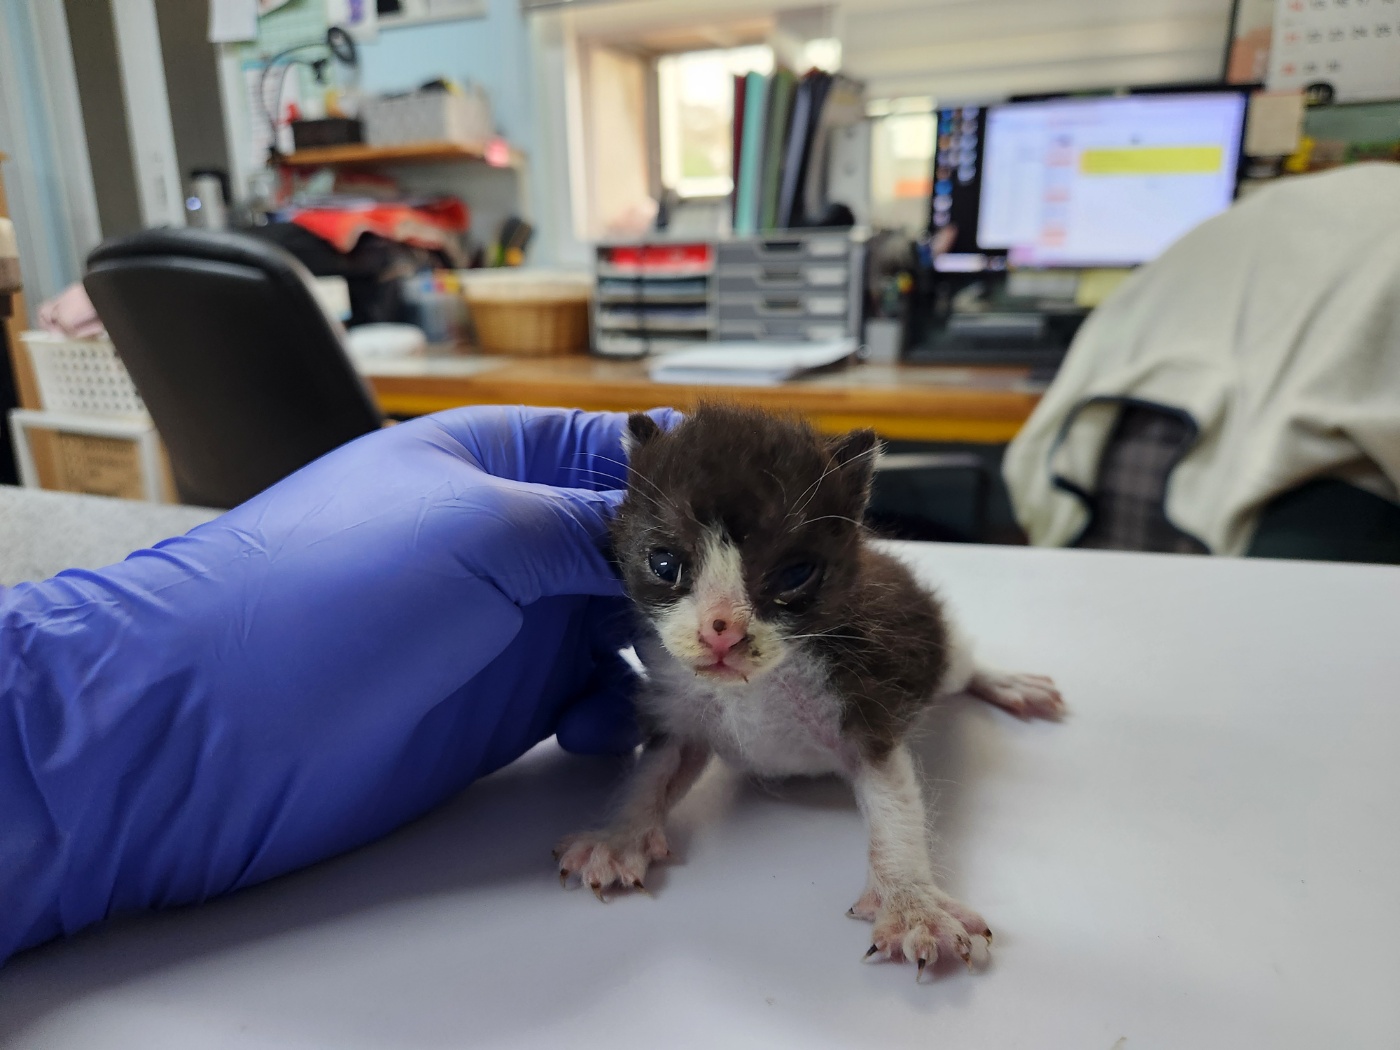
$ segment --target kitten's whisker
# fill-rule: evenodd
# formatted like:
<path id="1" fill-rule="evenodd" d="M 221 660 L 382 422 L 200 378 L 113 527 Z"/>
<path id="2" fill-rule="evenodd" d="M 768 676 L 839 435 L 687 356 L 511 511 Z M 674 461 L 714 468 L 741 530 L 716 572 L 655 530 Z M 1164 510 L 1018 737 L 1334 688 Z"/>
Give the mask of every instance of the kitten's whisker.
<path id="1" fill-rule="evenodd" d="M 786 488 L 782 481 L 781 477 L 771 470 L 765 467 L 764 473 L 771 478 L 778 486 L 782 495 L 783 503 L 786 505 L 788 501 L 787 497 Z"/>
<path id="2" fill-rule="evenodd" d="M 575 472 L 581 475 L 595 475 L 610 482 L 616 483 L 615 477 L 605 472 L 575 468 Z M 655 497 L 643 490 L 632 490 L 637 497 L 647 500 L 659 510 L 663 509 L 661 504 Z M 624 487 L 620 485 L 614 484 L 610 487 L 617 488 Z"/>
<path id="3" fill-rule="evenodd" d="M 801 527 L 825 520 L 838 520 L 845 521 L 860 527 L 863 523 L 847 516 L 833 514 L 831 515 L 825 515 L 806 520 L 800 523 L 798 527 Z"/>
<path id="4" fill-rule="evenodd" d="M 631 479 L 635 478 L 645 483 L 668 505 L 679 513 L 679 509 L 660 487 L 630 464 L 620 460 L 598 454 L 596 458 L 604 462 L 608 462 L 623 467 L 627 472 L 629 487 Z"/>
<path id="5" fill-rule="evenodd" d="M 856 461 L 861 458 L 877 453 L 880 449 L 879 442 L 870 448 L 858 454 L 843 462 L 833 461 L 817 480 L 812 483 L 798 499 L 803 502 L 789 513 L 789 517 L 800 513 L 811 501 L 815 496 L 820 483 L 837 470 Z"/>

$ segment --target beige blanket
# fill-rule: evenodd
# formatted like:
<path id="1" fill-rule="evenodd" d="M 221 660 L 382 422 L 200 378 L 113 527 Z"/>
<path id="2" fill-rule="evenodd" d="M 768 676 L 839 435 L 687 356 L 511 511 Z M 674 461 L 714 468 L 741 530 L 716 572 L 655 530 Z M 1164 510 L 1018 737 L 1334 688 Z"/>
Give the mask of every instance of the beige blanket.
<path id="1" fill-rule="evenodd" d="M 1170 521 L 1221 554 L 1241 554 L 1249 543 L 1259 510 L 1273 497 L 1317 476 L 1340 477 L 1393 500 L 1400 485 L 1400 165 L 1365 164 L 1276 183 L 1194 230 L 1123 284 L 1086 322 L 1048 393 L 1009 449 L 1003 467 L 1018 518 L 1035 545 L 1069 545 L 1087 524 L 1088 512 L 1080 499 L 1056 485 L 1057 478 L 1092 493 L 1101 451 L 1117 417 L 1117 404 L 1095 398 L 1130 398 L 1184 410 L 1199 424 L 1199 438 L 1171 476 L 1165 504 Z"/>

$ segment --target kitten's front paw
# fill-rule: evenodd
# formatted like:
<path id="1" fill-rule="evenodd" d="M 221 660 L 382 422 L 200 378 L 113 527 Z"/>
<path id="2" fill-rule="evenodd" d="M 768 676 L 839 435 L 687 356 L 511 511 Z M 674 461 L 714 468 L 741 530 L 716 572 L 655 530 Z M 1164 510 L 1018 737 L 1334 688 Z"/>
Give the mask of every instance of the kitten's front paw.
<path id="1" fill-rule="evenodd" d="M 644 879 L 651 862 L 673 859 L 663 831 L 659 826 L 639 831 L 589 831 L 566 836 L 555 849 L 554 854 L 559 863 L 560 885 L 566 885 L 572 876 L 577 875 L 581 884 L 589 886 L 600 901 L 606 901 L 605 891 L 615 886 L 645 892 Z"/>
<path id="2" fill-rule="evenodd" d="M 1057 721 L 1064 715 L 1066 707 L 1058 689 L 1049 677 L 1041 675 L 978 671 L 966 687 L 968 692 L 1023 719 L 1040 718 Z"/>
<path id="3" fill-rule="evenodd" d="M 895 895 L 879 904 L 875 912 L 872 942 L 865 958 L 879 954 L 895 962 L 912 961 L 917 963 L 916 981 L 921 977 L 926 967 L 940 958 L 947 960 L 958 957 L 972 970 L 972 937 L 981 936 L 990 945 L 992 933 L 980 915 L 955 901 L 932 894 Z"/>

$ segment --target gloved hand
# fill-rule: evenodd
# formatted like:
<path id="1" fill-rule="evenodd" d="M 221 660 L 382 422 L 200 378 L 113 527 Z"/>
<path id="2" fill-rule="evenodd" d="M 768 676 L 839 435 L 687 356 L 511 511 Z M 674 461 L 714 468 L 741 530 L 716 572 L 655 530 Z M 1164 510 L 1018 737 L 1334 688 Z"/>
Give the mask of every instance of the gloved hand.
<path id="1" fill-rule="evenodd" d="M 101 571 L 74 571 L 0 592 L 0 957 L 116 913 L 201 900 L 308 864 L 380 837 L 556 732 L 563 747 L 591 751 L 621 751 L 635 742 L 625 668 L 617 656 L 632 623 L 604 550 L 608 518 L 621 497 L 624 415 L 502 407 L 455 410 L 388 428 L 340 448 L 222 517 Z"/>

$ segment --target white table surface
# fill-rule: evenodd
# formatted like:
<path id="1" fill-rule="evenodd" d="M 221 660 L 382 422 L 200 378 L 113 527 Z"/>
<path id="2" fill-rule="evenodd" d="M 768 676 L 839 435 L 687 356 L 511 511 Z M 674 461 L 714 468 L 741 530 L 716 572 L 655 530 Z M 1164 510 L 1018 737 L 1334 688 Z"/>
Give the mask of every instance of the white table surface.
<path id="1" fill-rule="evenodd" d="M 843 915 L 862 887 L 865 837 L 847 788 L 829 779 L 762 788 L 712 769 L 672 822 L 684 862 L 650 879 L 657 894 L 600 904 L 585 892 L 560 890 L 548 852 L 555 838 L 597 816 L 618 765 L 563 755 L 549 743 L 420 822 L 361 852 L 207 906 L 134 921 L 25 954 L 0 970 L 0 1047 L 168 1048 L 719 1047 L 1327 1048 L 1400 1046 L 1400 569 L 931 545 L 905 549 L 952 600 L 994 661 L 1056 676 L 1073 710 L 1063 725 L 1023 724 L 984 706 L 958 703 L 934 718 L 921 753 L 936 794 L 946 887 L 986 914 L 997 935 L 991 965 L 916 985 L 910 967 L 860 962 L 870 928 Z"/>

